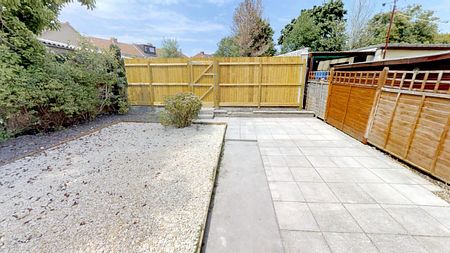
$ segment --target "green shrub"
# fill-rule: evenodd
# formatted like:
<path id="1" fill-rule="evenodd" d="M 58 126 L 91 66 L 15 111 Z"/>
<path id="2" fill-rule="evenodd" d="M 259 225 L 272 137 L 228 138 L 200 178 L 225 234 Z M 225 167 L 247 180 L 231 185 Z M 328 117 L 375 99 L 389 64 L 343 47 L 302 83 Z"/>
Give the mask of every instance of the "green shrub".
<path id="1" fill-rule="evenodd" d="M 191 125 L 192 121 L 197 117 L 202 105 L 201 100 L 195 95 L 191 93 L 178 93 L 178 94 L 165 98 L 165 111 L 162 112 L 160 116 L 160 122 L 165 126 L 172 125 L 178 128 L 186 127 Z"/>
<path id="2" fill-rule="evenodd" d="M 78 50 L 60 55 L 47 52 L 46 48 L 36 39 L 35 35 L 25 29 L 24 25 L 13 18 L 8 18 L 9 30 L 0 30 L 0 93 L 0 139 L 30 131 L 48 131 L 91 119 L 104 112 L 126 113 L 128 109 L 126 89 L 127 85 L 123 64 L 118 49 L 100 51 L 87 43 L 83 43 Z"/>

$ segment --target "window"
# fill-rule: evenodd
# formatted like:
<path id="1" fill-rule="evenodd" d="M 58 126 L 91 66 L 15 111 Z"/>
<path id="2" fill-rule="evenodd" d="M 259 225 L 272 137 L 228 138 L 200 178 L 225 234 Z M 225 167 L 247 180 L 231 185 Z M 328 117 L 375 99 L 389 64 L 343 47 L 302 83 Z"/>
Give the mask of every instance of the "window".
<path id="1" fill-rule="evenodd" d="M 148 54 L 154 54 L 155 52 L 155 47 L 147 45 L 144 45 L 144 52 Z"/>

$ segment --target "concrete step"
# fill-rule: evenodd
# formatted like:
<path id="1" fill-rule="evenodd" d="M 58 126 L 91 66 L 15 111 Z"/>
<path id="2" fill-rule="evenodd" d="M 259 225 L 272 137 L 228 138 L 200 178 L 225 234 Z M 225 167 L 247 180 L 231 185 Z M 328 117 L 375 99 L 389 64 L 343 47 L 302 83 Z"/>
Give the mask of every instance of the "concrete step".
<path id="1" fill-rule="evenodd" d="M 272 117 L 276 118 L 281 117 L 314 117 L 314 112 L 310 111 L 306 111 L 302 110 L 303 111 L 285 110 L 264 110 L 242 111 L 228 111 L 224 109 L 220 109 L 222 110 L 216 110 L 214 111 L 214 115 L 218 117 Z"/>
<path id="2" fill-rule="evenodd" d="M 214 114 L 199 114 L 198 117 L 198 119 L 212 119 L 214 118 Z"/>

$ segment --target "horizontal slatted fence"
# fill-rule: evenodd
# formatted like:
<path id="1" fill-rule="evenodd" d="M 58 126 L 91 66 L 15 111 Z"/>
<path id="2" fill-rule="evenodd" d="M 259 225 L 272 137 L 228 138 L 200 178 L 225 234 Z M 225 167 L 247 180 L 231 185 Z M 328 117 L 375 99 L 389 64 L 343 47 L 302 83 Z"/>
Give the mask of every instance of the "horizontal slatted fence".
<path id="1" fill-rule="evenodd" d="M 389 71 L 381 89 L 379 97 L 375 107 L 372 121 L 368 130 L 368 142 L 413 165 L 446 181 L 450 181 L 450 137 L 449 133 L 450 115 L 450 71 Z"/>
<path id="2" fill-rule="evenodd" d="M 368 121 L 375 99 L 375 94 L 377 89 L 380 72 L 361 72 L 339 71 L 332 71 L 330 74 L 328 92 L 326 116 L 325 117 L 326 122 L 332 125 L 353 137 L 361 141 L 365 140 L 364 136 L 367 128 Z"/>
<path id="3" fill-rule="evenodd" d="M 325 115 L 327 98 L 328 94 L 328 83 L 329 71 L 309 71 L 308 76 L 308 80 L 306 86 L 306 107 L 305 105 L 306 110 L 313 111 L 318 118 L 324 119 Z"/>
<path id="4" fill-rule="evenodd" d="M 302 106 L 305 78 L 305 61 L 298 57 L 242 57 L 238 58 L 212 58 L 204 59 L 181 58 L 127 59 L 125 63 L 129 86 L 128 90 L 129 100 L 132 105 L 162 105 L 165 97 L 181 92 L 193 92 L 201 98 L 205 106 Z"/>

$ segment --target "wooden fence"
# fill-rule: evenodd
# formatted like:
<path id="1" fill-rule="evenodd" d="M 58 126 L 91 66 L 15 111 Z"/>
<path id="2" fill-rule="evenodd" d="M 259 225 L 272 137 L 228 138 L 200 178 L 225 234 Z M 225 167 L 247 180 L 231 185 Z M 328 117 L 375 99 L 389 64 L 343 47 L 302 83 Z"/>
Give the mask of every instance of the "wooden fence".
<path id="1" fill-rule="evenodd" d="M 182 58 L 166 59 L 162 58 L 146 59 L 127 59 L 125 62 L 127 77 L 129 84 L 128 92 L 131 105 L 162 105 L 165 97 L 181 92 L 192 92 L 202 99 L 204 106 L 212 106 L 216 107 L 223 106 L 289 106 L 302 107 L 305 78 L 305 61 L 297 57 L 269 57 L 249 58 L 244 57 L 240 58 L 228 58 L 196 59 Z"/>
<path id="2" fill-rule="evenodd" d="M 387 74 L 377 100 L 373 115 L 370 121 L 368 131 L 368 142 L 413 165 L 446 181 L 450 181 L 450 135 L 448 134 L 450 121 L 450 71 L 392 71 L 384 70 Z"/>
<path id="3" fill-rule="evenodd" d="M 355 138 L 361 141 L 365 140 L 365 135 L 368 121 L 375 99 L 375 95 L 380 77 L 380 72 L 359 72 L 337 71 L 331 71 L 329 79 L 327 106 L 325 117 L 326 122 L 332 125 Z"/>
<path id="4" fill-rule="evenodd" d="M 380 72 L 357 72 L 331 71 L 329 81 L 329 94 L 327 104 L 326 121 L 357 139 L 371 144 L 422 170 L 431 174 L 445 181 L 450 182 L 450 136 L 449 132 L 450 118 L 450 71 L 391 71 L 387 68 Z"/>
<path id="5" fill-rule="evenodd" d="M 310 71 L 308 75 L 308 80 L 306 86 L 306 101 L 305 110 L 313 111 L 316 116 L 324 120 L 325 116 L 326 106 L 328 94 L 328 77 L 329 73 L 326 71 Z"/>

